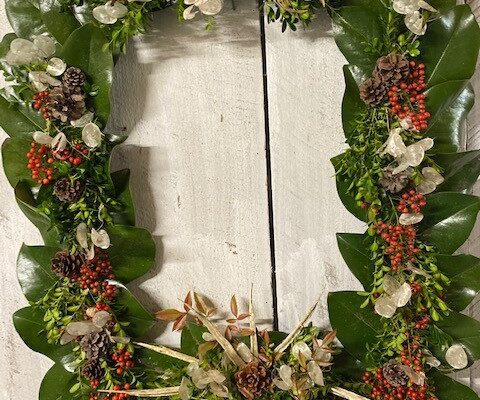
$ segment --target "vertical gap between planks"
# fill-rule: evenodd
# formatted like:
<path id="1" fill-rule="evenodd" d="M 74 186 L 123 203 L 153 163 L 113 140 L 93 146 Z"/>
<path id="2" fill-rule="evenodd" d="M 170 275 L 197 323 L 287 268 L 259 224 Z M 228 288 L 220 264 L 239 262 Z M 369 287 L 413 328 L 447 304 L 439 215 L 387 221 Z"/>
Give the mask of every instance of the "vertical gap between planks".
<path id="1" fill-rule="evenodd" d="M 277 287 L 276 265 L 275 242 L 274 215 L 272 179 L 271 151 L 270 146 L 269 108 L 268 97 L 267 59 L 266 56 L 266 43 L 265 26 L 264 9 L 260 5 L 259 10 L 260 36 L 262 59 L 263 87 L 264 99 L 265 143 L 265 150 L 267 185 L 268 207 L 269 230 L 270 240 L 271 275 L 272 298 L 273 310 L 273 329 L 278 331 L 279 321 L 278 310 Z"/>

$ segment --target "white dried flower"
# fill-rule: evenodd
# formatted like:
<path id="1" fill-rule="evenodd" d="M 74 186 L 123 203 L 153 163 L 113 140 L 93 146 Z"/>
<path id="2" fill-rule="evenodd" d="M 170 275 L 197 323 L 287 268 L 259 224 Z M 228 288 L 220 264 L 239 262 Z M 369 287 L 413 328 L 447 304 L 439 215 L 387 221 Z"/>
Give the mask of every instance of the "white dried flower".
<path id="1" fill-rule="evenodd" d="M 179 387 L 179 391 L 178 393 L 181 400 L 189 400 L 191 397 L 191 391 L 189 387 L 189 384 L 190 386 L 191 382 L 188 378 L 184 377 L 182 377 L 182 379 L 181 383 Z"/>
<path id="2" fill-rule="evenodd" d="M 43 132 L 39 131 L 35 131 L 32 135 L 34 141 L 39 144 L 43 145 L 47 145 L 50 146 L 53 140 L 53 139 L 50 135 L 46 134 Z"/>
<path id="3" fill-rule="evenodd" d="M 188 6 L 183 13 L 183 19 L 188 20 L 193 19 L 199 11 L 203 14 L 208 16 L 212 16 L 218 14 L 221 10 L 223 6 L 223 0 L 187 0 L 183 3 Z"/>
<path id="4" fill-rule="evenodd" d="M 56 79 L 46 72 L 42 71 L 32 71 L 28 73 L 29 79 L 35 88 L 39 91 L 45 90 L 50 86 L 58 86 L 62 83 Z"/>
<path id="5" fill-rule="evenodd" d="M 248 363 L 252 362 L 254 358 L 252 353 L 250 349 L 245 343 L 241 342 L 237 345 L 236 351 L 245 362 Z"/>
<path id="6" fill-rule="evenodd" d="M 39 55 L 43 58 L 45 59 L 50 57 L 54 55 L 56 50 L 56 46 L 55 41 L 51 37 L 44 35 L 40 35 L 38 36 L 37 36 L 33 39 L 33 43 L 37 50 Z"/>
<path id="7" fill-rule="evenodd" d="M 458 344 L 453 344 L 455 345 L 450 346 L 446 352 L 445 356 L 447 363 L 455 369 L 465 369 L 468 365 L 468 357 L 466 352 L 462 345 Z"/>
<path id="8" fill-rule="evenodd" d="M 82 222 L 77 226 L 76 231 L 76 238 L 81 248 L 86 249 L 88 249 L 88 229 L 86 224 Z"/>
<path id="9" fill-rule="evenodd" d="M 67 66 L 65 62 L 61 59 L 56 57 L 54 57 L 49 60 L 46 70 L 46 72 L 52 76 L 58 76 L 62 75 L 65 71 Z"/>
<path id="10" fill-rule="evenodd" d="M 406 282 L 402 284 L 390 275 L 385 275 L 383 282 L 383 288 L 385 293 L 378 298 L 375 303 L 375 311 L 384 318 L 391 318 L 395 313 L 397 308 L 405 306 L 409 301 L 412 295 L 412 291 L 410 285 Z"/>
<path id="11" fill-rule="evenodd" d="M 83 115 L 83 116 L 76 120 L 72 120 L 71 123 L 72 126 L 78 128 L 82 128 L 86 126 L 88 124 L 92 122 L 94 115 L 92 112 L 88 111 Z"/>
<path id="12" fill-rule="evenodd" d="M 34 37 L 34 41 L 30 41 L 26 39 L 18 38 L 15 39 L 11 42 L 9 51 L 6 56 L 7 63 L 11 65 L 22 65 L 36 63 L 50 57 L 54 54 L 56 49 L 55 42 L 52 38 L 44 35 Z"/>
<path id="13" fill-rule="evenodd" d="M 128 12 L 128 8 L 120 2 L 116 2 L 112 4 L 111 2 L 108 2 L 104 5 L 98 6 L 94 8 L 92 13 L 95 19 L 97 19 L 100 23 L 104 24 L 109 25 L 116 23 L 118 19 L 123 18 Z"/>
<path id="14" fill-rule="evenodd" d="M 111 319 L 111 314 L 106 311 L 102 310 L 95 313 L 92 318 L 92 322 L 96 327 L 103 328 L 107 322 Z"/>
<path id="15" fill-rule="evenodd" d="M 426 23 L 420 10 L 424 9 L 432 12 L 436 12 L 437 10 L 431 6 L 425 1 L 421 0 L 393 0 L 393 8 L 397 13 L 405 15 L 405 24 L 410 31 L 417 35 L 421 35 L 425 34 L 427 27 Z"/>
<path id="16" fill-rule="evenodd" d="M 402 225 L 407 226 L 416 224 L 422 221 L 424 217 L 424 215 L 420 213 L 402 213 L 399 218 L 399 223 Z"/>
<path id="17" fill-rule="evenodd" d="M 95 246 L 100 248 L 103 249 L 108 249 L 110 246 L 110 239 L 108 233 L 103 229 L 102 229 L 98 231 L 94 228 L 92 228 L 91 231 L 91 238 L 92 242 Z"/>
<path id="18" fill-rule="evenodd" d="M 102 134 L 100 129 L 95 123 L 91 122 L 90 122 L 83 127 L 82 134 L 82 139 L 87 146 L 91 148 L 94 148 L 99 146 L 101 142 L 102 138 Z"/>
<path id="19" fill-rule="evenodd" d="M 422 194 L 427 194 L 431 193 L 436 190 L 437 186 L 444 182 L 443 176 L 435 169 L 431 167 L 424 167 L 422 170 L 422 174 L 423 178 L 421 183 L 417 186 L 417 191 Z"/>
<path id="20" fill-rule="evenodd" d="M 278 370 L 279 378 L 280 379 L 276 378 L 272 381 L 279 389 L 285 391 L 289 391 L 292 387 L 293 386 L 292 375 L 293 372 L 291 367 L 287 365 L 282 365 Z"/>
<path id="21" fill-rule="evenodd" d="M 312 359 L 312 351 L 308 345 L 303 341 L 298 341 L 292 346 L 291 350 L 291 354 L 297 359 L 299 358 L 299 354 L 301 353 L 304 359 L 308 361 Z"/>
<path id="22" fill-rule="evenodd" d="M 310 378 L 317 386 L 324 386 L 323 372 L 319 365 L 314 361 L 312 359 L 307 365 L 307 371 Z"/>
<path id="23" fill-rule="evenodd" d="M 54 152 L 59 152 L 63 151 L 66 147 L 68 142 L 66 136 L 63 132 L 59 132 L 53 139 L 51 143 L 51 147 Z"/>

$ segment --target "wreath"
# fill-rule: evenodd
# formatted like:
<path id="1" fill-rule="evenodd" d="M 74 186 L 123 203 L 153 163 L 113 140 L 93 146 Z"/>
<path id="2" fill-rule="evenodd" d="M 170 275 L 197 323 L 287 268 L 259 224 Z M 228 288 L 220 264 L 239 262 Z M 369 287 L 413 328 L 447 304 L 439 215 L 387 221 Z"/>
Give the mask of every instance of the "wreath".
<path id="1" fill-rule="evenodd" d="M 54 360 L 40 387 L 40 400 L 153 398 L 192 399 L 347 399 L 424 400 L 479 399 L 473 391 L 444 374 L 466 368 L 480 357 L 480 322 L 461 313 L 480 290 L 480 259 L 453 253 L 467 240 L 480 209 L 480 199 L 467 193 L 480 174 L 480 150 L 461 152 L 462 126 L 475 98 L 469 80 L 474 72 L 480 43 L 480 30 L 469 7 L 452 0 L 265 0 L 259 7 L 269 22 L 280 21 L 283 30 L 308 24 L 324 7 L 331 17 L 336 43 L 350 64 L 344 67 L 346 87 L 342 108 L 343 124 L 348 150 L 332 159 L 336 172 L 338 193 L 346 208 L 369 227 L 365 234 L 338 233 L 338 244 L 345 262 L 364 287 L 364 292 L 331 292 L 327 301 L 333 331 L 323 331 L 309 323 L 315 304 L 291 333 L 261 331 L 256 328 L 253 295 L 246 310 L 240 310 L 235 296 L 230 301 L 231 316 L 222 324 L 214 323 L 215 308 L 198 293 L 188 292 L 180 309 L 163 309 L 152 315 L 134 297 L 125 285 L 146 273 L 154 262 L 155 246 L 149 231 L 135 227 L 134 209 L 129 189 L 129 170 L 109 171 L 111 151 L 126 138 L 122 135 L 103 132 L 109 116 L 109 95 L 114 63 L 131 37 L 145 32 L 151 12 L 175 5 L 181 21 L 204 15 L 207 29 L 214 29 L 214 16 L 222 10 L 222 0 L 137 1 L 111 0 L 6 0 L 6 11 L 14 33 L 7 34 L 0 44 L 0 64 L 8 83 L 0 92 L 0 125 L 9 136 L 2 146 L 3 166 L 20 208 L 41 233 L 46 246 L 22 246 L 17 261 L 18 280 L 30 305 L 13 314 L 14 326 L 28 347 Z M 180 350 L 138 341 L 158 320 L 173 322 L 173 329 L 182 333 Z"/>

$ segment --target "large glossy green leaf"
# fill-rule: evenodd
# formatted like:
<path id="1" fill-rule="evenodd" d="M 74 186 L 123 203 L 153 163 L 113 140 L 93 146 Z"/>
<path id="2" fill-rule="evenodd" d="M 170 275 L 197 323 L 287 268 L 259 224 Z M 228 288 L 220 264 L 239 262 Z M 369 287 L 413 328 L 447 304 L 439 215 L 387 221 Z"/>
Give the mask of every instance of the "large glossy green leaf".
<path id="1" fill-rule="evenodd" d="M 62 241 L 57 230 L 51 226 L 51 222 L 49 218 L 36 207 L 36 203 L 32 193 L 30 187 L 22 181 L 15 188 L 15 196 L 19 207 L 25 215 L 39 230 L 46 245 L 55 247 Z"/>
<path id="2" fill-rule="evenodd" d="M 2 145 L 2 160 L 5 174 L 11 186 L 14 187 L 21 181 L 31 186 L 35 186 L 38 184 L 31 179 L 31 172 L 27 167 L 27 152 L 29 151 L 31 142 L 32 141 L 31 136 L 15 136 L 17 137 L 7 138 Z"/>
<path id="3" fill-rule="evenodd" d="M 333 378 L 343 381 L 354 381 L 360 382 L 364 373 L 366 369 L 363 363 L 345 351 L 340 352 L 342 353 L 335 355 L 335 362 L 333 363 L 331 373 Z"/>
<path id="4" fill-rule="evenodd" d="M 47 32 L 41 17 L 38 0 L 5 0 L 5 10 L 11 26 L 18 36 L 24 38 L 28 38 Z"/>
<path id="5" fill-rule="evenodd" d="M 375 344 L 377 340 L 377 334 L 381 331 L 382 325 L 380 317 L 374 313 L 372 309 L 367 307 L 363 308 L 360 307 L 364 299 L 355 292 L 344 292 L 329 293 L 328 298 L 328 307 L 331 325 L 337 332 L 337 336 L 347 352 L 359 360 L 365 362 L 367 347 Z"/>
<path id="6" fill-rule="evenodd" d="M 208 330 L 203 326 L 197 325 L 193 323 L 188 323 L 182 331 L 181 338 L 181 351 L 186 354 L 196 357 L 198 354 L 198 346 L 205 342 L 202 336 Z"/>
<path id="7" fill-rule="evenodd" d="M 108 251 L 117 279 L 125 283 L 127 283 L 143 275 L 150 270 L 154 262 L 155 256 L 155 244 L 150 233 L 144 229 L 133 227 L 116 225 L 107 228 L 111 241 L 111 246 Z"/>
<path id="8" fill-rule="evenodd" d="M 369 289 L 373 283 L 373 278 L 374 268 L 370 259 L 368 246 L 366 243 L 366 236 L 362 234 L 341 233 L 337 233 L 337 241 L 340 252 L 344 260 L 351 271 L 360 282 L 361 282 L 365 289 Z"/>
<path id="9" fill-rule="evenodd" d="M 43 334 L 45 323 L 43 320 L 44 311 L 30 307 L 25 307 L 15 312 L 13 316 L 13 322 L 16 330 L 29 348 L 35 351 L 45 355 L 54 361 L 61 364 L 68 370 L 73 370 L 70 364 L 74 361 L 73 351 L 72 353 L 73 345 L 69 344 L 62 346 L 48 343 L 45 334 Z"/>
<path id="10" fill-rule="evenodd" d="M 469 152 L 435 154 L 434 158 L 435 162 L 444 170 L 443 175 L 445 179 L 444 183 L 437 188 L 437 191 L 445 191 L 460 192 L 469 190 L 477 180 L 480 173 L 480 150 L 467 151 Z"/>
<path id="11" fill-rule="evenodd" d="M 456 250 L 467 240 L 476 221 L 477 214 L 480 209 L 480 201 L 479 197 L 459 193 L 449 192 L 442 192 L 430 195 L 427 199 L 427 204 L 422 213 L 426 216 L 419 226 L 419 230 L 424 240 L 434 245 L 438 252 L 444 254 L 451 254 Z"/>
<path id="12" fill-rule="evenodd" d="M 440 400 L 478 400 L 479 398 L 477 394 L 473 390 L 440 372 L 436 370 L 432 370 L 432 371 L 428 373 L 427 378 L 432 381 L 432 384 L 435 388 L 435 396 Z"/>
<path id="13" fill-rule="evenodd" d="M 480 276 L 480 259 L 470 255 L 454 255 L 456 256 L 437 254 L 437 265 L 442 273 L 443 273 L 451 279 L 451 283 L 448 287 L 446 291 L 447 296 L 446 301 L 450 308 L 456 311 L 461 311 L 465 309 L 475 297 L 480 290 L 480 279 L 477 278 Z"/>
<path id="14" fill-rule="evenodd" d="M 39 400 L 72 400 L 74 395 L 69 391 L 78 381 L 78 374 L 72 373 L 68 371 L 60 364 L 54 364 L 49 370 L 44 377 L 40 387 L 39 396 Z M 75 395 L 82 394 L 79 390 Z M 85 396 L 87 395 L 89 390 L 86 390 Z"/>
<path id="15" fill-rule="evenodd" d="M 141 347 L 137 347 L 135 350 L 135 354 L 139 357 L 141 366 L 143 370 L 151 369 L 159 372 L 164 371 L 170 368 L 186 366 L 187 364 L 186 362 L 161 354 L 152 350 Z"/>
<path id="16" fill-rule="evenodd" d="M 61 3 L 57 0 L 39 0 L 39 7 L 42 20 L 47 30 L 60 44 L 64 43 L 73 31 L 80 27 L 80 24 L 69 10 L 62 10 Z"/>
<path id="17" fill-rule="evenodd" d="M 427 96 L 427 102 L 426 106 L 432 116 L 429 120 L 429 126 L 424 135 L 435 139 L 435 152 L 456 152 L 461 146 L 464 123 L 468 114 L 472 107 L 474 102 L 474 94 L 471 85 L 465 80 L 443 82 L 431 88 L 425 92 Z"/>
<path id="18" fill-rule="evenodd" d="M 116 199 L 120 201 L 124 207 L 122 211 L 118 213 L 113 213 L 113 219 L 115 224 L 124 225 L 135 226 L 135 212 L 133 202 L 131 195 L 129 182 L 130 174 L 130 170 L 128 169 L 118 171 L 114 172 L 111 175 L 112 183 L 115 189 Z"/>
<path id="19" fill-rule="evenodd" d="M 370 44 L 376 38 L 380 38 L 383 32 L 383 25 L 379 14 L 366 7 L 360 6 L 348 6 L 332 11 L 333 29 L 336 43 L 343 54 L 350 64 L 357 66 L 365 75 L 371 75 L 377 59 L 382 54 L 372 53 L 366 53 L 364 50 L 367 44 Z M 385 7 L 381 10 L 385 13 Z"/>
<path id="20" fill-rule="evenodd" d="M 46 291 L 58 281 L 58 277 L 52 272 L 51 265 L 51 261 L 58 249 L 54 247 L 38 246 L 28 246 L 23 244 L 17 259 L 17 276 L 23 292 L 25 296 L 29 301 L 34 302 L 38 301 L 44 296 Z"/>
<path id="21" fill-rule="evenodd" d="M 143 306 L 125 286 L 119 282 L 115 281 L 110 282 L 117 287 L 118 293 L 112 306 L 112 308 L 119 320 L 123 322 L 129 322 L 129 325 L 125 327 L 125 330 L 130 337 L 140 337 L 145 335 L 152 327 L 155 323 L 155 319 Z"/>
<path id="22" fill-rule="evenodd" d="M 108 42 L 104 34 L 101 29 L 91 24 L 87 24 L 75 30 L 66 41 L 62 51 L 61 56 L 68 65 L 77 67 L 83 70 L 87 75 L 90 82 L 98 87 L 98 93 L 93 99 L 93 104 L 97 116 L 104 125 L 108 119 L 110 111 L 110 101 L 109 97 L 112 78 L 113 62 L 112 54 L 104 49 Z"/>
<path id="23" fill-rule="evenodd" d="M 368 77 L 363 75 L 360 69 L 353 65 L 345 65 L 343 69 L 346 87 L 342 104 L 342 120 L 344 132 L 347 139 L 353 136 L 355 133 L 356 126 L 355 121 L 359 114 L 364 113 L 367 109 L 367 105 L 360 99 L 359 87 L 363 81 Z"/>
<path id="24" fill-rule="evenodd" d="M 366 222 L 368 218 L 367 213 L 364 209 L 357 205 L 357 202 L 348 190 L 351 184 L 351 182 L 346 178 L 337 176 L 336 177 L 336 182 L 337 192 L 341 201 L 347 210 L 360 220 Z M 336 173 L 338 173 L 338 165 L 344 153 L 337 156 L 332 158 L 331 161 L 335 169 Z"/>
<path id="25" fill-rule="evenodd" d="M 426 35 L 422 38 L 420 50 L 426 66 L 427 84 L 430 88 L 441 83 L 451 81 L 469 80 L 475 70 L 480 44 L 480 29 L 470 8 L 468 5 L 460 5 L 455 7 L 434 21 L 429 24 Z"/>
<path id="26" fill-rule="evenodd" d="M 14 137 L 18 136 L 23 137 L 30 136 L 35 131 L 43 129 L 43 126 L 38 119 L 33 117 L 33 111 L 27 115 L 26 111 L 26 107 L 24 108 L 16 104 L 11 103 L 2 96 L 0 96 L 0 126 L 9 136 Z"/>

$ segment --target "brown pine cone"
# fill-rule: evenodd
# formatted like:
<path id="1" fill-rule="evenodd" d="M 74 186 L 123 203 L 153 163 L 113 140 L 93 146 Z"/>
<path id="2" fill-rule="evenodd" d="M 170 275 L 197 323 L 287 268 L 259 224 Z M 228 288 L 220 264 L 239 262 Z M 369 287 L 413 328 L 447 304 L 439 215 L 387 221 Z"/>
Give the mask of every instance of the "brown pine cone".
<path id="1" fill-rule="evenodd" d="M 77 180 L 73 181 L 67 177 L 63 177 L 55 182 L 53 191 L 55 195 L 61 202 L 68 203 L 73 203 L 79 200 L 83 194 L 85 187 L 84 182 Z"/>
<path id="2" fill-rule="evenodd" d="M 84 336 L 80 342 L 81 349 L 85 352 L 88 359 L 97 359 L 105 355 L 110 347 L 112 343 L 109 336 L 105 330 L 98 332 L 94 332 Z"/>
<path id="3" fill-rule="evenodd" d="M 405 371 L 401 368 L 402 364 L 394 360 L 392 360 L 385 364 L 382 369 L 384 377 L 390 385 L 395 386 L 393 387 L 404 386 L 408 384 L 409 378 Z"/>
<path id="4" fill-rule="evenodd" d="M 365 81 L 360 87 L 360 96 L 363 101 L 368 105 L 373 107 L 377 106 L 382 103 L 385 99 L 388 93 L 388 89 L 385 83 L 379 78 L 374 76 Z"/>
<path id="5" fill-rule="evenodd" d="M 81 88 L 77 86 L 70 88 L 64 84 L 54 87 L 49 93 L 47 100 L 47 107 L 50 111 L 53 117 L 60 120 L 65 123 L 65 122 L 79 119 L 85 113 L 85 97 Z"/>
<path id="6" fill-rule="evenodd" d="M 265 366 L 257 362 L 251 362 L 243 367 L 242 369 L 235 374 L 235 379 L 238 389 L 244 397 L 250 400 L 263 395 L 269 388 L 271 384 L 271 377 L 270 373 Z"/>
<path id="7" fill-rule="evenodd" d="M 57 252 L 51 262 L 51 266 L 54 273 L 60 277 L 75 278 L 79 276 L 81 267 L 85 263 L 80 253 L 71 254 L 67 251 L 61 251 Z"/>
<path id="8" fill-rule="evenodd" d="M 81 70 L 81 69 L 74 67 L 69 67 L 65 72 L 62 78 L 62 80 L 64 84 L 65 85 L 71 89 L 72 88 L 84 86 L 83 85 L 86 79 L 85 75 Z"/>
<path id="9" fill-rule="evenodd" d="M 399 85 L 398 84 L 408 78 L 410 71 L 409 61 L 400 54 L 393 52 L 389 54 L 378 59 L 373 75 L 379 78 L 386 84 L 388 89 L 393 86 Z"/>
<path id="10" fill-rule="evenodd" d="M 409 184 L 410 180 L 410 175 L 412 171 L 410 168 L 406 170 L 394 175 L 392 172 L 394 168 L 388 167 L 383 170 L 383 174 L 379 181 L 380 185 L 387 191 L 393 193 L 397 193 L 404 189 Z"/>
<path id="11" fill-rule="evenodd" d="M 88 380 L 101 379 L 104 375 L 105 371 L 102 368 L 98 360 L 99 359 L 92 359 L 88 361 L 87 362 L 82 369 L 82 373 Z"/>

